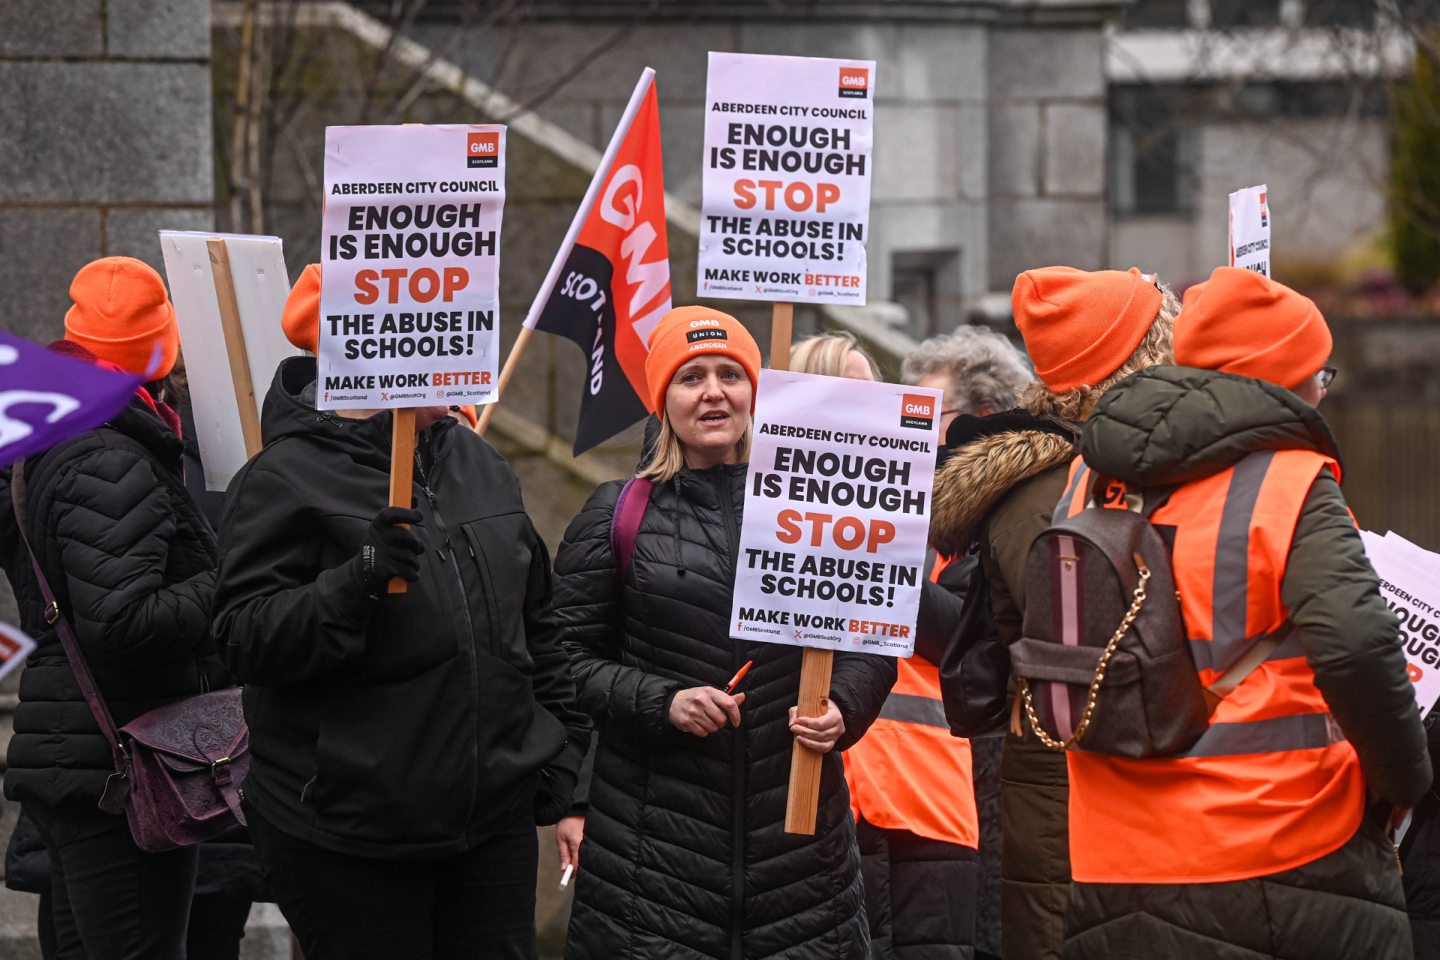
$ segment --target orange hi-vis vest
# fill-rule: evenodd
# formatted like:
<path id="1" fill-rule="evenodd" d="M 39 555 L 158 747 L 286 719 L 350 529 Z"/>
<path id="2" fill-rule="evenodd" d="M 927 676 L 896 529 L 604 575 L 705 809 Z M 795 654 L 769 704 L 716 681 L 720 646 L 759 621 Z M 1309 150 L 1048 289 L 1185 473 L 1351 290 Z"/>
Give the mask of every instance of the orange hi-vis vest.
<path id="1" fill-rule="evenodd" d="M 897 661 L 898 678 L 879 715 L 860 741 L 842 754 L 851 797 L 852 812 L 878 827 L 905 831 L 934 840 L 978 849 L 979 835 L 969 740 L 952 737 L 944 713 L 937 666 L 917 654 Z M 938 563 L 931 580 L 944 566 Z"/>
<path id="2" fill-rule="evenodd" d="M 1071 869 L 1076 882 L 1170 884 L 1232 881 L 1263 876 L 1311 863 L 1345 844 L 1361 825 L 1366 789 L 1357 755 L 1329 713 L 1279 593 L 1303 501 L 1322 470 L 1341 473 L 1335 460 L 1307 450 L 1254 453 L 1221 473 L 1180 486 L 1150 518 L 1158 527 L 1174 527 L 1173 564 L 1185 627 L 1202 684 L 1209 686 L 1262 638 L 1285 636 L 1269 656 L 1220 702 L 1199 742 L 1176 757 L 1135 759 L 1069 750 Z M 1073 515 L 1083 509 L 1090 471 L 1077 458 L 1056 517 Z"/>

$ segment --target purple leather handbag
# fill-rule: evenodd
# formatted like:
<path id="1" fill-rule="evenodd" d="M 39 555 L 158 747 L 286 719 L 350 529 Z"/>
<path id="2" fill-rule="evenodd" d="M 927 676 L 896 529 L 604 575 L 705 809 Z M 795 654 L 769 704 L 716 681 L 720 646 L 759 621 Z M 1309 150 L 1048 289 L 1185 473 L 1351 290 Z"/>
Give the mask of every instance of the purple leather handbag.
<path id="1" fill-rule="evenodd" d="M 125 815 L 135 844 L 146 852 L 160 852 L 196 844 L 246 823 L 240 804 L 240 789 L 249 767 L 249 746 L 239 687 L 203 693 L 148 711 L 117 730 L 86 661 L 31 548 L 25 505 L 24 461 L 15 464 L 12 480 L 12 498 L 18 525 L 45 602 L 44 619 L 55 628 L 94 719 L 111 746 L 115 767 L 98 805 L 103 812 Z"/>

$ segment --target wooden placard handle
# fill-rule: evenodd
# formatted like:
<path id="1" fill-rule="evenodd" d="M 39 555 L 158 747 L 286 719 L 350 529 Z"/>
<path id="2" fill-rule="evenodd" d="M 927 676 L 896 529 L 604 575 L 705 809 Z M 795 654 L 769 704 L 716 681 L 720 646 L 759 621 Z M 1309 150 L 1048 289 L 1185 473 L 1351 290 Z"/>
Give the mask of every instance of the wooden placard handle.
<path id="1" fill-rule="evenodd" d="M 815 834 L 822 766 L 824 755 L 805 747 L 796 740 L 793 745 L 784 830 L 792 834 L 811 835 Z M 797 716 L 814 717 L 822 715 L 827 708 L 833 661 L 833 650 L 805 647 L 803 653 L 797 708 Z"/>
<path id="2" fill-rule="evenodd" d="M 263 444 L 260 419 L 230 263 L 225 242 L 223 238 L 211 238 L 206 241 L 219 312 L 247 457 L 254 457 L 260 450 Z"/>
<path id="3" fill-rule="evenodd" d="M 393 409 L 392 448 L 389 499 L 389 505 L 408 509 L 412 507 L 415 436 L 415 410 L 411 408 Z M 407 593 L 408 584 L 403 578 L 395 577 L 389 581 L 387 592 L 391 594 Z"/>
<path id="4" fill-rule="evenodd" d="M 777 302 L 772 304 L 772 329 L 770 359 L 770 369 L 789 371 L 790 367 L 790 354 L 793 336 L 793 304 Z"/>
<path id="5" fill-rule="evenodd" d="M 798 740 L 793 743 L 784 830 L 789 834 L 814 835 L 817 815 L 823 755 L 801 745 Z M 818 717 L 827 709 L 833 661 L 833 651 L 806 647 L 803 652 L 796 714 L 801 717 Z M 793 336 L 793 303 L 772 303 L 772 325 L 770 368 L 778 370 L 788 370 Z"/>

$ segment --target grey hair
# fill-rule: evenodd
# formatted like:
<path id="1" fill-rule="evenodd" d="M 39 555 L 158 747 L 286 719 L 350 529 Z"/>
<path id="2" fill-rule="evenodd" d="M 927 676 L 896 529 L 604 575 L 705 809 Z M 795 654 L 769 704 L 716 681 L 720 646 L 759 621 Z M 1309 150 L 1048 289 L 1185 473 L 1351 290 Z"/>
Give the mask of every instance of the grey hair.
<path id="1" fill-rule="evenodd" d="M 965 324 L 950 333 L 930 338 L 922 343 L 904 359 L 901 376 L 905 383 L 915 385 L 920 379 L 937 374 L 948 376 L 951 386 L 946 396 L 960 413 L 972 413 L 981 408 L 996 412 L 1016 407 L 1021 390 L 1032 380 L 1033 375 L 1020 351 L 1002 334 L 984 327 Z"/>

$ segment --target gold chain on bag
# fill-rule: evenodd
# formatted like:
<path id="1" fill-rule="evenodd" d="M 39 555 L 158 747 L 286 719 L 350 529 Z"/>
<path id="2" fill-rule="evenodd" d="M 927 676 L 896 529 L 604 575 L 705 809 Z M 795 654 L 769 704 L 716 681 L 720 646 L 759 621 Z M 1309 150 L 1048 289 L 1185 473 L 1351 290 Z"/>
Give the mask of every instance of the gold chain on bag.
<path id="1" fill-rule="evenodd" d="M 1088 689 L 1087 702 L 1080 721 L 1072 735 L 1063 742 L 1053 739 L 1041 725 L 1033 704 L 1032 694 L 1027 680 L 1023 677 L 1019 678 L 1019 686 L 1026 713 L 1032 727 L 1043 744 L 1053 751 L 1060 752 L 1079 742 L 1093 719 L 1099 690 L 1103 682 L 1108 664 L 1119 642 L 1132 626 L 1146 599 L 1146 587 L 1151 572 L 1137 553 L 1134 557 L 1139 573 L 1139 580 L 1133 594 L 1134 599 L 1122 621 L 1099 658 L 1095 675 Z"/>

